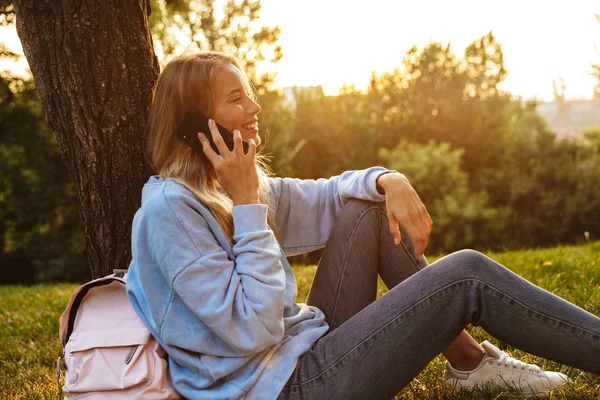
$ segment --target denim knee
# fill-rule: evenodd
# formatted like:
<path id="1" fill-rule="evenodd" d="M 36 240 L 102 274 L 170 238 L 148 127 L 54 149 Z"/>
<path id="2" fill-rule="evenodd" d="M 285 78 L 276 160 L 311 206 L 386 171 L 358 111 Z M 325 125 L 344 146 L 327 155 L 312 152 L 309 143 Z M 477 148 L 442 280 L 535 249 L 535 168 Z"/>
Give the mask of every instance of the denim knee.
<path id="1" fill-rule="evenodd" d="M 342 220 L 355 222 L 356 218 L 360 217 L 363 224 L 365 214 L 371 213 L 370 217 L 373 218 L 373 223 L 383 221 L 387 218 L 385 216 L 386 214 L 385 203 L 382 203 L 359 199 L 349 199 L 344 206 L 340 215 L 338 221 Z"/>
<path id="2" fill-rule="evenodd" d="M 386 208 L 385 207 L 385 202 L 377 202 L 366 200 L 352 198 L 347 201 L 342 210 L 342 213 L 347 212 L 351 212 L 360 213 L 364 211 L 371 209 L 369 208 L 377 209 L 377 208 L 382 210 L 385 212 Z"/>
<path id="3" fill-rule="evenodd" d="M 473 278 L 484 281 L 491 277 L 496 276 L 504 270 L 507 269 L 487 256 L 475 250 L 469 249 L 464 249 L 453 253 L 448 256 L 452 261 L 446 266 L 453 269 L 453 272 L 458 276 L 469 279 L 469 278 Z"/>

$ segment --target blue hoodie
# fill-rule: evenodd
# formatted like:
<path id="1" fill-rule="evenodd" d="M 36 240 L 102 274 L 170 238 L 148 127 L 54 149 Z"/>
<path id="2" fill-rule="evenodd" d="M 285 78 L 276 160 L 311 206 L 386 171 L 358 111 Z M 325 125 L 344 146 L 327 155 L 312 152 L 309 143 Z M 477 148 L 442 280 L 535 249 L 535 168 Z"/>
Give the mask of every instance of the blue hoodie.
<path id="1" fill-rule="evenodd" d="M 286 257 L 324 247 L 343 206 L 350 197 L 379 202 L 386 198 L 376 191 L 376 178 L 387 170 L 379 166 L 361 171 L 349 171 L 329 179 L 307 180 L 284 178 L 268 178 L 271 186 L 269 205 L 251 204 L 234 206 L 232 210 L 234 226 L 234 246 L 230 245 L 224 233 L 210 211 L 182 185 L 170 179 L 150 178 L 142 190 L 142 205 L 135 215 L 132 230 L 132 257 L 127 280 L 128 296 L 138 315 L 168 353 L 170 373 L 177 390 L 188 399 L 276 399 L 294 370 L 298 360 L 328 329 L 324 314 L 317 307 L 294 303 L 297 292 L 296 281 Z M 267 223 L 267 212 L 271 212 L 283 243 L 278 242 Z"/>

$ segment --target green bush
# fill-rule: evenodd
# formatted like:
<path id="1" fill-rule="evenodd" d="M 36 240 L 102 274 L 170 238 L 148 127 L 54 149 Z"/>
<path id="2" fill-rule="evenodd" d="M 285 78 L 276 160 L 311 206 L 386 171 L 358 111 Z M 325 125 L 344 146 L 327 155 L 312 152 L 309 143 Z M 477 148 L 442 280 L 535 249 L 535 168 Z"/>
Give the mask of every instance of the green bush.
<path id="1" fill-rule="evenodd" d="M 478 247 L 489 243 L 488 237 L 497 236 L 504 227 L 502 224 L 510 210 L 489 207 L 488 195 L 485 191 L 473 192 L 469 189 L 468 174 L 461 169 L 461 159 L 464 149 L 452 149 L 448 143 L 438 143 L 431 141 L 426 145 L 402 141 L 392 150 L 381 149 L 379 156 L 384 166 L 400 171 L 406 175 L 426 206 L 434 222 L 428 252 L 450 251 L 468 247 Z"/>

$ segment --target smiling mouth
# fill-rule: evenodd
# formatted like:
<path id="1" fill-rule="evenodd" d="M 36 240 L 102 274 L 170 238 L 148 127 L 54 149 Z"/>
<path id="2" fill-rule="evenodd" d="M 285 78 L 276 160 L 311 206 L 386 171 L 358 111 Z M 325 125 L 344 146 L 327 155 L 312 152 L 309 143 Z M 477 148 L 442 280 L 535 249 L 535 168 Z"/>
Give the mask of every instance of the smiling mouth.
<path id="1" fill-rule="evenodd" d="M 243 128 L 247 130 L 257 130 L 258 128 L 258 124 L 259 123 L 255 122 L 253 123 L 242 125 Z"/>

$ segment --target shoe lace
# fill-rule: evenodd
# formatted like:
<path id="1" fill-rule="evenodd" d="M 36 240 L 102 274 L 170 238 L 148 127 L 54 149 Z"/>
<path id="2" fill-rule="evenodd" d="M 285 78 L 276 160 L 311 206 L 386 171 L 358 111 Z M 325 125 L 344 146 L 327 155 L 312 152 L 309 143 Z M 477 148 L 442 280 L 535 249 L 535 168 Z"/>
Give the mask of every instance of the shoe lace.
<path id="1" fill-rule="evenodd" d="M 498 360 L 497 359 L 497 364 L 502 366 L 509 367 L 522 370 L 533 373 L 537 373 L 541 372 L 541 368 L 536 365 L 526 363 L 512 357 L 508 356 L 508 354 L 503 351 L 502 353 Z"/>

